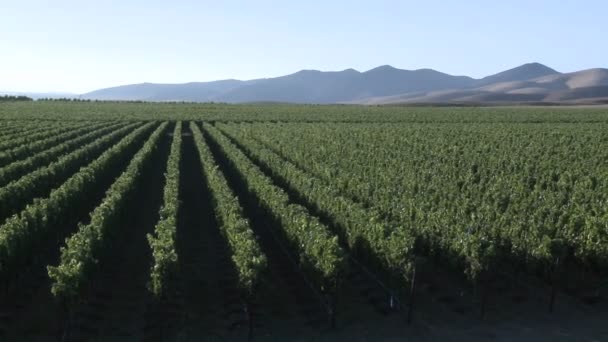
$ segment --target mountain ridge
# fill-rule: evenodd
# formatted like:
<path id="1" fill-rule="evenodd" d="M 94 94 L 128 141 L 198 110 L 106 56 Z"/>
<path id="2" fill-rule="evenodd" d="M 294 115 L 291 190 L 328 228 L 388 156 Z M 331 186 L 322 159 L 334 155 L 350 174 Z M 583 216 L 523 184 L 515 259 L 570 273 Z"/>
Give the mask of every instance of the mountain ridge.
<path id="1" fill-rule="evenodd" d="M 533 62 L 478 79 L 467 76 L 452 75 L 428 68 L 412 70 L 399 69 L 389 65 L 382 65 L 363 72 L 350 68 L 339 71 L 323 71 L 306 69 L 284 76 L 243 81 L 230 79 L 207 82 L 193 82 L 174 84 L 143 83 L 106 88 L 80 95 L 82 99 L 119 100 L 208 102 L 246 103 L 251 102 L 277 102 L 322 104 L 337 103 L 366 104 L 386 104 L 424 102 L 454 103 L 465 102 L 515 102 L 574 101 L 588 99 L 589 94 L 594 99 L 608 98 L 608 90 L 605 94 L 603 86 L 608 86 L 608 69 L 595 68 L 569 73 L 562 73 L 542 64 Z M 594 89 L 588 91 L 572 90 L 589 87 Z"/>

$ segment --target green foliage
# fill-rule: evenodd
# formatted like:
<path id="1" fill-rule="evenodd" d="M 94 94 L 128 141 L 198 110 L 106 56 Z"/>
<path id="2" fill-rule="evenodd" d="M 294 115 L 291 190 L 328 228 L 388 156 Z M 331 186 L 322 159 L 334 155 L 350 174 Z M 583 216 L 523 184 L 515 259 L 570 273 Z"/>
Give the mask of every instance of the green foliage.
<path id="1" fill-rule="evenodd" d="M 209 148 L 205 141 L 201 132 L 195 123 L 191 122 L 190 126 L 203 168 L 206 179 L 212 195 L 212 202 L 216 218 L 222 233 L 227 239 L 232 252 L 232 260 L 238 273 L 240 288 L 248 295 L 252 295 L 255 287 L 258 283 L 262 272 L 267 266 L 266 258 L 261 249 L 245 216 L 237 198 L 230 188 L 227 181 L 217 165 Z"/>
<path id="2" fill-rule="evenodd" d="M 61 248 L 61 256 L 59 266 L 48 266 L 48 274 L 52 281 L 51 292 L 58 297 L 73 297 L 77 296 L 81 287 L 86 281 L 91 268 L 97 263 L 97 256 L 101 248 L 107 247 L 109 231 L 120 226 L 120 221 L 123 217 L 123 209 L 131 198 L 137 186 L 142 172 L 147 165 L 167 124 L 166 121 L 156 129 L 141 149 L 135 154 L 127 168 L 110 187 L 100 205 L 92 212 L 89 224 L 80 226 L 78 231 L 66 240 L 66 246 Z"/>
<path id="3" fill-rule="evenodd" d="M 6 102 L 0 105 L 0 222 L 0 275 L 17 273 L 38 244 L 49 236 L 49 229 L 66 224 L 101 178 L 133 156 L 160 119 L 205 121 L 203 133 L 195 123 L 191 126 L 220 229 L 230 247 L 242 291 L 252 295 L 267 261 L 236 197 L 214 159 L 207 143 L 217 147 L 242 179 L 247 191 L 277 223 L 271 230 L 284 239 L 302 268 L 322 287 L 334 287 L 345 267 L 345 253 L 338 243 L 338 236 L 351 252 L 364 254 L 407 282 L 415 255 L 432 255 L 458 267 L 473 280 L 502 264 L 514 261 L 551 266 L 557 258 L 572 258 L 581 263 L 608 266 L 608 116 L 605 109 L 553 108 L 430 108 L 245 104 L 241 105 L 41 101 L 37 102 Z M 63 250 L 61 265 L 49 268 L 56 296 L 75 296 L 107 243 L 108 232 L 121 222 L 119 213 L 134 187 L 145 158 L 138 154 L 128 174 L 116 181 L 103 203 L 93 212 L 91 224 L 82 225 Z M 157 296 L 165 293 L 176 270 L 175 231 L 179 200 L 179 146 L 182 135 L 175 133 L 168 162 L 163 206 L 153 235 L 148 236 L 155 262 L 151 270 L 151 289 Z M 332 222 L 333 233 L 303 206 L 295 205 L 282 187 L 282 182 Z M 283 180 L 277 185 L 251 161 L 264 166 L 273 178 Z"/>
<path id="4" fill-rule="evenodd" d="M 120 127 L 125 126 L 125 123 L 119 122 L 110 122 L 87 126 L 67 133 L 59 136 L 48 143 L 43 151 L 31 155 L 31 150 L 27 153 L 30 157 L 18 160 L 0 168 L 0 186 L 3 186 L 25 174 L 43 166 L 55 160 L 61 156 L 83 145 L 85 145 L 103 136 Z"/>
<path id="5" fill-rule="evenodd" d="M 471 279 L 503 262 L 520 261 L 550 266 L 556 258 L 572 254 L 580 261 L 606 265 L 608 246 L 607 220 L 608 214 L 608 173 L 602 160 L 608 160 L 608 126 L 601 122 L 591 123 L 470 123 L 466 124 L 448 122 L 419 124 L 345 123 L 324 124 L 274 123 L 223 124 L 218 126 L 241 141 L 248 150 L 312 201 L 331 214 L 332 203 L 323 203 L 315 187 L 330 186 L 332 191 L 361 203 L 376 217 L 385 217 L 390 225 L 414 237 L 419 254 L 437 254 L 445 257 L 448 263 L 461 264 Z M 367 233 L 376 229 L 370 224 Z M 288 161 L 306 174 L 297 171 Z M 454 119 L 446 115 L 446 122 Z"/>
<path id="6" fill-rule="evenodd" d="M 109 148 L 114 143 L 132 129 L 135 125 L 129 125 L 103 136 L 69 153 L 62 156 L 58 159 L 47 165 L 43 166 L 0 188 L 0 202 L 2 205 L 0 208 L 0 221 L 5 219 L 9 216 L 20 211 L 34 198 L 45 196 L 54 188 L 60 185 L 80 168 L 93 160 Z"/>
<path id="7" fill-rule="evenodd" d="M 87 166 L 82 168 L 61 185 L 50 193 L 49 197 L 38 200 L 16 215 L 11 216 L 0 228 L 0 275 L 13 274 L 18 271 L 20 266 L 30 253 L 34 253 L 33 246 L 45 238 L 51 228 L 65 223 L 66 217 L 79 206 L 81 201 L 92 188 L 96 185 L 97 181 L 114 168 L 124 159 L 130 156 L 131 150 L 144 139 L 145 133 L 150 131 L 154 123 L 149 123 L 134 130 L 113 146 L 106 149 L 101 156 Z M 118 131 L 112 134 L 123 134 Z"/>
<path id="8" fill-rule="evenodd" d="M 3 147 L 2 151 L 21 146 L 18 144 L 24 143 L 24 139 L 19 142 L 14 141 L 18 139 L 42 132 L 46 132 L 59 127 L 63 125 L 55 121 L 39 120 L 24 120 L 2 121 L 0 119 L 0 141 Z"/>
<path id="9" fill-rule="evenodd" d="M 579 123 L 608 122 L 605 108 L 547 107 L 400 107 L 379 106 L 260 104 L 223 104 L 209 103 L 195 104 L 171 103 L 103 102 L 34 101 L 36 102 L 15 102 L 3 103 L 0 107 L 0 120 L 28 119 L 45 120 L 157 120 L 239 121 L 248 122 L 273 121 L 303 122 L 398 123 L 420 124 L 425 123 L 458 123 L 462 124 L 475 123 Z"/>
<path id="10" fill-rule="evenodd" d="M 57 124 L 51 124 L 47 123 L 40 123 L 40 126 L 24 134 L 22 132 L 10 137 L 4 137 L 0 142 L 0 166 L 4 165 L 21 157 L 44 148 L 50 146 L 49 142 L 57 142 L 57 136 L 66 133 L 71 133 L 74 129 L 78 129 L 90 125 L 90 122 L 81 122 Z"/>
<path id="11" fill-rule="evenodd" d="M 178 256 L 175 247 L 175 238 L 177 226 L 177 218 L 179 207 L 179 190 L 180 168 L 182 137 L 182 122 L 177 122 L 173 132 L 173 139 L 165 173 L 164 200 L 163 204 L 160 210 L 160 217 L 159 221 L 155 227 L 155 235 L 149 234 L 147 236 L 151 249 L 154 262 L 151 271 L 151 291 L 155 296 L 160 297 L 166 292 L 177 270 Z"/>
<path id="12" fill-rule="evenodd" d="M 288 196 L 283 189 L 277 186 L 234 145 L 219 131 L 208 124 L 202 124 L 205 130 L 214 141 L 218 143 L 223 152 L 242 176 L 249 191 L 257 197 L 259 201 L 271 214 L 276 221 L 280 223 L 282 231 L 299 258 L 300 267 L 312 274 L 311 278 L 315 279 L 321 288 L 333 288 L 338 280 L 339 275 L 343 272 L 346 264 L 344 251 L 339 246 L 337 236 L 332 236 L 328 228 L 315 217 L 310 215 L 304 207 L 291 203 Z"/>
<path id="13" fill-rule="evenodd" d="M 4 96 L 0 96 L 0 102 L 9 102 L 13 101 L 17 102 L 22 101 L 33 101 L 33 99 L 29 97 L 21 95 L 17 96 L 11 95 L 2 95 Z"/>
<path id="14" fill-rule="evenodd" d="M 381 214 L 373 209 L 366 208 L 351 199 L 340 194 L 331 183 L 309 175 L 290 162 L 284 159 L 257 141 L 243 125 L 219 125 L 220 129 L 238 142 L 254 158 L 268 167 L 277 176 L 285 180 L 298 194 L 306 199 L 309 203 L 313 203 L 330 218 L 341 229 L 340 234 L 347 243 L 351 250 L 360 253 L 366 258 L 371 256 L 380 262 L 385 269 L 389 270 L 407 280 L 410 275 L 414 258 L 413 251 L 414 239 L 408 232 L 399 229 L 383 218 Z"/>

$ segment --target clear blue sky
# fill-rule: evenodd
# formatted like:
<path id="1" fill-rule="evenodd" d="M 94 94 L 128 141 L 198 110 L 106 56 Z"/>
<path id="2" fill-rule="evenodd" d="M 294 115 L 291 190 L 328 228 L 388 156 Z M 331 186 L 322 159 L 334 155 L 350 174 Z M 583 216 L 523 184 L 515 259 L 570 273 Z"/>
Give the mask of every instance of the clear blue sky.
<path id="1" fill-rule="evenodd" d="M 608 67 L 608 1 L 544 1 L 433 0 L 401 1 L 379 0 L 371 1 L 343 0 L 272 1 L 268 0 L 162 1 L 149 0 L 63 1 L 0 0 L 0 90 L 29 91 L 67 91 L 80 93 L 107 86 L 145 82 L 173 83 L 231 78 L 244 79 L 279 76 L 303 69 L 338 70 L 353 68 L 363 71 L 386 63 L 403 69 L 432 68 L 449 73 L 480 77 L 528 62 L 537 61 L 564 72 L 594 67 Z"/>

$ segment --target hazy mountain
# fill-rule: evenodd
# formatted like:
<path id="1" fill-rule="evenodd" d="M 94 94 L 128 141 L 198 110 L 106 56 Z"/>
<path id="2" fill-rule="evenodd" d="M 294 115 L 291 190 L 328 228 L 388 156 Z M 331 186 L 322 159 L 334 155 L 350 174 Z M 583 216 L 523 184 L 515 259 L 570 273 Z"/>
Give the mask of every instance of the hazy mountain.
<path id="1" fill-rule="evenodd" d="M 82 95 L 81 98 L 88 99 L 111 100 L 132 100 L 155 101 L 182 101 L 203 102 L 212 100 L 215 97 L 232 90 L 238 87 L 255 81 L 246 82 L 235 80 L 220 80 L 222 81 L 204 82 L 196 82 L 181 84 L 161 84 L 147 83 L 128 85 L 102 89 L 98 90 Z"/>
<path id="2" fill-rule="evenodd" d="M 305 70 L 286 76 L 262 80 L 236 88 L 218 97 L 217 100 L 227 102 L 250 102 L 267 100 L 272 101 L 304 103 L 327 103 L 344 102 L 376 96 L 389 95 L 418 91 L 426 91 L 434 89 L 450 87 L 464 87 L 471 86 L 475 80 L 468 77 L 453 76 L 428 69 L 410 71 L 397 69 L 390 66 L 382 66 L 362 73 L 353 69 L 349 69 L 338 72 L 324 72 L 312 70 Z"/>
<path id="3" fill-rule="evenodd" d="M 595 100 L 608 98 L 608 69 L 593 69 L 570 73 L 562 73 L 538 63 L 530 63 L 479 79 L 463 76 L 454 76 L 430 69 L 402 70 L 386 65 L 362 72 L 352 69 L 328 72 L 313 70 L 304 70 L 285 76 L 247 81 L 231 80 L 177 84 L 161 84 L 145 83 L 108 88 L 81 95 L 82 98 L 108 100 L 180 101 L 207 102 L 211 101 L 236 103 L 251 102 L 333 103 L 387 104 L 396 103 L 435 102 L 447 103 L 454 102 L 508 102 L 550 102 Z"/>
<path id="4" fill-rule="evenodd" d="M 336 72 L 324 72 L 313 70 L 304 70 L 286 76 L 248 81 L 227 80 L 221 81 L 178 84 L 159 84 L 147 83 L 121 86 L 97 90 L 80 96 L 86 99 L 115 100 L 176 101 L 191 101 L 200 102 L 211 101 L 239 103 L 265 101 L 307 103 L 332 103 L 349 101 L 371 97 L 397 94 L 415 91 L 428 91 L 434 89 L 450 87 L 467 87 L 473 85 L 474 80 L 468 77 L 453 76 L 428 69 L 410 71 L 397 69 L 390 66 L 382 66 L 362 73 L 353 69 Z"/>
<path id="5" fill-rule="evenodd" d="M 312 70 L 304 70 L 290 75 L 274 78 L 259 80 L 255 83 L 241 86 L 225 93 L 217 97 L 217 101 L 230 102 L 246 102 L 269 101 L 286 102 L 309 103 L 319 103 L 336 102 L 351 98 L 358 90 L 358 77 L 361 74 L 354 70 L 350 69 L 339 72 L 323 72 Z"/>

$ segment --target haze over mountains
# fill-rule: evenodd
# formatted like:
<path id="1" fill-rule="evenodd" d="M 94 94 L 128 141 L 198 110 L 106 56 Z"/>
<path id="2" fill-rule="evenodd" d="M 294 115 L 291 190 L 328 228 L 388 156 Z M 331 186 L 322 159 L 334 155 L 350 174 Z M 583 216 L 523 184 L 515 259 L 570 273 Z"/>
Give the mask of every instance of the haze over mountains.
<path id="1" fill-rule="evenodd" d="M 253 102 L 330 103 L 383 104 L 412 103 L 531 103 L 543 102 L 560 103 L 608 103 L 608 69 L 592 69 L 569 73 L 562 73 L 538 63 L 531 63 L 479 79 L 463 76 L 454 76 L 430 69 L 402 70 L 386 65 L 362 72 L 352 69 L 336 72 L 325 72 L 313 70 L 303 70 L 286 76 L 246 81 L 232 80 L 178 84 L 160 84 L 146 83 L 120 86 L 98 90 L 79 96 L 84 99 L 117 100 L 169 101 L 244 103 Z"/>

